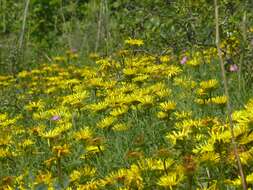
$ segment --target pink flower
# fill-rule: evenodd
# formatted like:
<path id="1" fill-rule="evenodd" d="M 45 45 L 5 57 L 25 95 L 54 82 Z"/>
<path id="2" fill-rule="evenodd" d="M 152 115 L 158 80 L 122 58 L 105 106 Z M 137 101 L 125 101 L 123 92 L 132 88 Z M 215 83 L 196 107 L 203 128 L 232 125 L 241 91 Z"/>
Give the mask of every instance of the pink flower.
<path id="1" fill-rule="evenodd" d="M 56 121 L 60 119 L 60 116 L 56 115 L 51 118 L 52 121 Z"/>
<path id="2" fill-rule="evenodd" d="M 187 56 L 185 56 L 181 59 L 180 64 L 185 64 L 187 61 Z"/>
<path id="3" fill-rule="evenodd" d="M 237 65 L 236 64 L 232 64 L 231 66 L 230 64 L 229 71 L 232 72 L 237 72 L 239 69 Z"/>
<path id="4" fill-rule="evenodd" d="M 75 48 L 71 48 L 70 52 L 71 51 L 73 53 L 77 53 L 78 50 Z"/>

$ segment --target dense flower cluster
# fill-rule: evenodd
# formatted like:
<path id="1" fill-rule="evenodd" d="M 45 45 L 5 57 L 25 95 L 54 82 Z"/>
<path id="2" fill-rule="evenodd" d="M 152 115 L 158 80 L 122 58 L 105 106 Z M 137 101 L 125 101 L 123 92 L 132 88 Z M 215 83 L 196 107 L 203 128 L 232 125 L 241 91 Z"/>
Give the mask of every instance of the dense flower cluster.
<path id="1" fill-rule="evenodd" d="M 219 76 L 208 72 L 216 72 L 219 68 L 216 62 L 217 52 L 213 47 L 200 52 L 185 52 L 177 59 L 169 55 L 164 55 L 159 58 L 161 62 L 157 63 L 157 57 L 140 53 L 133 53 L 123 50 L 113 56 L 106 58 L 101 58 L 96 54 L 91 54 L 91 59 L 95 60 L 94 65 L 81 67 L 71 65 L 63 67 L 59 65 L 67 60 L 78 59 L 78 54 L 73 50 L 67 51 L 66 55 L 53 58 L 56 63 L 43 65 L 39 68 L 29 71 L 21 71 L 16 78 L 10 76 L 0 76 L 0 86 L 3 90 L 3 96 L 7 103 L 1 107 L 0 118 L 0 189 L 77 189 L 81 190 L 110 189 L 126 190 L 135 189 L 195 189 L 202 190 L 238 188 L 240 184 L 240 180 L 236 171 L 236 163 L 230 143 L 231 135 L 227 119 L 224 115 L 224 107 L 228 98 L 222 94 Z M 252 142 L 253 138 L 252 128 L 253 124 L 253 99 L 250 99 L 243 109 L 233 112 L 233 118 L 235 125 L 235 136 L 238 143 L 240 157 L 245 168 L 248 183 L 253 184 L 252 170 L 253 158 Z M 128 39 L 125 43 L 134 46 L 140 46 L 144 44 L 142 40 Z M 12 101 L 15 101 L 15 108 L 12 107 Z"/>

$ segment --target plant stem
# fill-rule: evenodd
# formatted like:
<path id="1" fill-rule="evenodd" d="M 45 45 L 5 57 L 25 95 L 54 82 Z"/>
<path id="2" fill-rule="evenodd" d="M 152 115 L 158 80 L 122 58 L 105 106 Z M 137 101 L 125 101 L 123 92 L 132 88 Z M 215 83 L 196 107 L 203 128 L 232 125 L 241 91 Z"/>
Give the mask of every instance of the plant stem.
<path id="1" fill-rule="evenodd" d="M 215 15 L 216 33 L 216 43 L 218 54 L 219 59 L 221 68 L 222 79 L 223 81 L 225 94 L 227 98 L 227 111 L 229 122 L 230 129 L 231 135 L 231 139 L 235 156 L 236 158 L 239 171 L 241 177 L 242 187 L 243 185 L 243 190 L 247 190 L 247 184 L 240 158 L 238 151 L 237 143 L 236 142 L 234 133 L 232 115 L 232 109 L 230 103 L 228 88 L 228 86 L 225 71 L 224 64 L 222 56 L 222 52 L 220 46 L 219 26 L 219 16 L 217 0 L 214 0 L 215 10 Z"/>
<path id="2" fill-rule="evenodd" d="M 23 42 L 25 30 L 27 17 L 28 13 L 29 3 L 30 5 L 30 0 L 27 0 L 26 3 L 24 13 L 22 25 L 21 34 L 19 40 L 19 47 L 18 45 L 19 50 L 21 50 L 23 46 Z"/>
<path id="3" fill-rule="evenodd" d="M 103 1 L 101 0 L 99 7 L 99 15 L 98 19 L 97 34 L 95 46 L 95 52 L 97 53 L 100 41 L 101 29 L 102 18 L 103 6 Z"/>
<path id="4" fill-rule="evenodd" d="M 165 173 L 168 174 L 166 163 L 166 158 L 164 158 L 163 161 L 163 165 Z"/>
<path id="5" fill-rule="evenodd" d="M 61 159 L 59 156 L 57 159 L 57 165 L 58 179 L 61 186 L 63 186 L 62 171 L 61 163 Z"/>

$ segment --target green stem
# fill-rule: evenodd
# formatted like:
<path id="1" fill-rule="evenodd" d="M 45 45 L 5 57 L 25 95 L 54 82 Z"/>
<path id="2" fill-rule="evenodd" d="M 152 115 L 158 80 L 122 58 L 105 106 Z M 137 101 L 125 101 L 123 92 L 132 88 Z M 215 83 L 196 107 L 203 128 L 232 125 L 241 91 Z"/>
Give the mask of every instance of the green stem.
<path id="1" fill-rule="evenodd" d="M 231 135 L 231 139 L 234 152 L 236 159 L 239 172 L 240 173 L 243 190 L 247 190 L 247 184 L 242 165 L 238 151 L 237 143 L 235 139 L 234 128 L 232 117 L 232 110 L 229 97 L 228 86 L 226 77 L 224 64 L 222 56 L 222 52 L 220 46 L 219 24 L 219 18 L 218 5 L 217 1 L 219 0 L 214 0 L 215 11 L 215 15 L 216 33 L 216 44 L 218 52 L 218 55 L 220 63 L 222 78 L 223 81 L 225 94 L 227 98 L 227 115 L 229 120 L 229 124 Z"/>
<path id="2" fill-rule="evenodd" d="M 63 185 L 62 170 L 61 162 L 61 158 L 59 157 L 57 157 L 57 168 L 58 178 L 61 188 Z"/>

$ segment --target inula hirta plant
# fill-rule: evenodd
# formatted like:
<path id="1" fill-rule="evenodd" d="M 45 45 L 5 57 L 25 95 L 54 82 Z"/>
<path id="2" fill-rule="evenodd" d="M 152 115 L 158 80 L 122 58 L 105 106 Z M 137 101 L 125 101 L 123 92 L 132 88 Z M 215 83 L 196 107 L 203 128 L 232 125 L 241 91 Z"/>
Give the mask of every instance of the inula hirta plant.
<path id="1" fill-rule="evenodd" d="M 222 89 L 222 80 L 215 73 L 219 71 L 216 48 L 207 48 L 200 51 L 184 51 L 179 55 L 163 54 L 159 58 L 161 62 L 157 63 L 157 55 L 147 54 L 142 51 L 132 51 L 136 48 L 144 48 L 145 44 L 143 40 L 130 38 L 125 41 L 125 49 L 119 51 L 108 57 L 95 54 L 89 56 L 94 65 L 81 67 L 71 64 L 71 60 L 79 59 L 76 51 L 70 50 L 63 55 L 52 58 L 53 63 L 40 65 L 37 69 L 19 72 L 16 77 L 8 76 L 0 76 L 0 84 L 5 101 L 10 102 L 15 101 L 15 106 L 4 106 L 0 108 L 0 189 L 77 189 L 81 190 L 110 189 L 119 189 L 123 190 L 132 189 L 169 189 L 173 190 L 188 189 L 208 190 L 215 189 L 240 189 L 241 183 L 234 155 L 234 150 L 230 143 L 232 136 L 228 119 L 225 115 L 225 106 L 228 100 Z M 253 99 L 249 98 L 243 106 L 233 105 L 236 109 L 232 113 L 232 119 L 234 123 L 234 137 L 237 143 L 238 153 L 245 172 L 247 183 L 253 186 L 252 156 Z M 228 75 L 230 83 L 234 84 L 236 72 Z"/>

